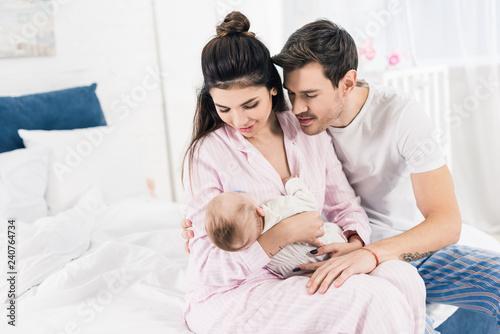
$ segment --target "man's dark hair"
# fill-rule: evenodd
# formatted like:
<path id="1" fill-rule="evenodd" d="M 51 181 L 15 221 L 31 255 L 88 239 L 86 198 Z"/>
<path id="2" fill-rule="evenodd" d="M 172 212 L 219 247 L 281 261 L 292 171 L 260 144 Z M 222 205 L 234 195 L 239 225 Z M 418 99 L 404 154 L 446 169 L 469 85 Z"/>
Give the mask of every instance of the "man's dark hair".
<path id="1" fill-rule="evenodd" d="M 272 57 L 274 63 L 287 71 L 299 69 L 312 62 L 317 62 L 321 64 L 324 70 L 325 76 L 330 79 L 334 87 L 337 88 L 340 81 L 350 69 L 356 70 L 358 63 L 358 55 L 356 46 L 354 41 L 347 31 L 328 20 L 321 19 L 307 24 L 293 33 L 288 39 L 280 53 Z"/>

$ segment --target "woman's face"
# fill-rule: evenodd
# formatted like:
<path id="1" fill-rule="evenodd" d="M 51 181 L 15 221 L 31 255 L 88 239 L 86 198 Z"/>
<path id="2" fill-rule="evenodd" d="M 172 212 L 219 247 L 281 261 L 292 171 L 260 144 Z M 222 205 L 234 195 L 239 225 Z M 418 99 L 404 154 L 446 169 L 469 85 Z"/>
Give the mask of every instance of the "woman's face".
<path id="1" fill-rule="evenodd" d="M 213 88 L 209 90 L 214 102 L 219 117 L 226 123 L 238 131 L 247 138 L 252 138 L 263 129 L 270 127 L 269 120 L 272 110 L 272 96 L 277 94 L 277 90 L 273 88 L 270 92 L 266 87 L 260 86 L 252 86 L 243 88 L 237 87 L 226 89 Z"/>

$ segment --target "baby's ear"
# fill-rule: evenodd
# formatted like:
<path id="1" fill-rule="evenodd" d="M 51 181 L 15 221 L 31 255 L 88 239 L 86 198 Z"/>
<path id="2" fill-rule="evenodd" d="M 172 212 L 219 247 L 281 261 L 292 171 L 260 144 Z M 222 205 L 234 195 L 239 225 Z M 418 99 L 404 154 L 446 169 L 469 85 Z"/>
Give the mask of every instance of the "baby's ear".
<path id="1" fill-rule="evenodd" d="M 265 216 L 265 212 L 262 208 L 258 207 L 257 206 L 256 210 L 259 215 L 263 217 Z"/>

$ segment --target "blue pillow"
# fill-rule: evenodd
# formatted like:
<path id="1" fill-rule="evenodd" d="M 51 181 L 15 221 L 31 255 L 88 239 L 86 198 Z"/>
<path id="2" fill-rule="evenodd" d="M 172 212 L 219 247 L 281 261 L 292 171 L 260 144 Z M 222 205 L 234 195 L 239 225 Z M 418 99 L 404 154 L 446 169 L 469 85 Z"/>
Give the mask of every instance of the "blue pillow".
<path id="1" fill-rule="evenodd" d="M 105 126 L 106 122 L 98 99 L 95 93 L 96 85 L 95 83 L 89 86 L 80 87 L 44 93 L 28 95 L 17 97 L 0 97 L 0 153 L 13 150 L 24 147 L 23 140 L 18 136 L 17 129 L 40 130 L 66 130 L 99 126 Z"/>

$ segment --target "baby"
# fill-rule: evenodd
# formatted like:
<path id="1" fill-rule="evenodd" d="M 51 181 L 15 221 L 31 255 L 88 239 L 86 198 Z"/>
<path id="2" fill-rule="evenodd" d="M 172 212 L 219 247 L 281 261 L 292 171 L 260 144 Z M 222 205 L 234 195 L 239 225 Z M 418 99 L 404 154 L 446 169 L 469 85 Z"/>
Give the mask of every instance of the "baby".
<path id="1" fill-rule="evenodd" d="M 248 194 L 237 192 L 225 192 L 215 197 L 208 205 L 206 215 L 206 232 L 212 242 L 221 249 L 233 252 L 245 249 L 252 245 L 260 235 L 282 220 L 296 214 L 306 211 L 318 211 L 317 202 L 305 183 L 297 176 L 284 181 L 287 195 L 279 197 L 260 207 L 257 206 L 255 200 Z M 309 252 L 317 247 L 303 243 L 294 243 L 284 248 L 271 259 L 267 267 L 285 278 L 296 275 L 292 270 L 301 264 L 322 261 L 328 258 L 328 255 L 318 256 L 312 256 Z M 323 227 L 325 234 L 318 239 L 325 244 L 336 242 L 346 242 L 341 229 L 338 225 L 331 223 L 325 223 Z"/>

